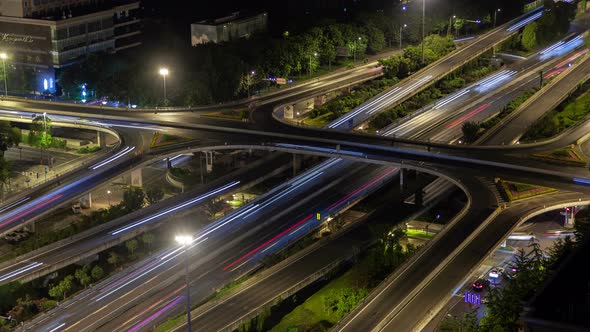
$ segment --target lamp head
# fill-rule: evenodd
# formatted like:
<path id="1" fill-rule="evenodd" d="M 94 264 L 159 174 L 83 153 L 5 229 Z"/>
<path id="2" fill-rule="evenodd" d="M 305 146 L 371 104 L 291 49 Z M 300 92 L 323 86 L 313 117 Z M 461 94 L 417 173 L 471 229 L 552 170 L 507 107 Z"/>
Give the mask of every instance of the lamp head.
<path id="1" fill-rule="evenodd" d="M 184 245 L 188 245 L 192 243 L 192 236 L 188 235 L 177 235 L 175 238 L 175 239 L 179 244 Z"/>

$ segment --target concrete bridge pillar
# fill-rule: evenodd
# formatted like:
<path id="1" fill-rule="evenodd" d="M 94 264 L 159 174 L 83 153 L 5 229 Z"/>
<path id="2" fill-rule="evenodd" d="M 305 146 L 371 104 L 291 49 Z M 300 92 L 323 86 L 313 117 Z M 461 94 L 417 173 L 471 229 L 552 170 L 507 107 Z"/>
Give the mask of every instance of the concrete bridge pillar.
<path id="1" fill-rule="evenodd" d="M 575 206 L 568 208 L 566 208 L 564 215 L 565 217 L 564 228 L 568 228 L 569 229 L 574 228 L 575 220 Z"/>
<path id="2" fill-rule="evenodd" d="M 106 140 L 105 133 L 101 131 L 97 131 L 97 144 L 100 148 L 104 148 L 106 145 Z"/>
<path id="3" fill-rule="evenodd" d="M 214 158 L 213 151 L 204 151 L 205 154 L 206 168 L 207 173 L 211 173 L 213 169 L 213 162 Z"/>
<path id="4" fill-rule="evenodd" d="M 406 172 L 404 168 L 400 168 L 400 186 L 400 190 L 403 192 L 405 185 L 404 181 L 405 179 L 405 174 Z"/>
<path id="5" fill-rule="evenodd" d="M 92 197 L 91 193 L 88 193 L 84 195 L 79 199 L 80 203 L 80 206 L 83 208 L 91 208 L 92 206 Z"/>
<path id="6" fill-rule="evenodd" d="M 143 187 L 142 178 L 142 168 L 138 168 L 131 171 L 131 186 L 142 188 Z"/>

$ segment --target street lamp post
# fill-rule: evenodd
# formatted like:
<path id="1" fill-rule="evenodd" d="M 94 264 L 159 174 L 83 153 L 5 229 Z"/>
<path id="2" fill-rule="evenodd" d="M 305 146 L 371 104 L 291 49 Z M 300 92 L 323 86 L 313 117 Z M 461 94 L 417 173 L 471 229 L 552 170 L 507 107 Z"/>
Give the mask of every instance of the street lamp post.
<path id="1" fill-rule="evenodd" d="M 400 30 L 399 35 L 400 35 L 399 48 L 402 49 L 402 34 L 403 28 L 406 28 L 407 26 L 407 24 L 404 24 L 400 26 Z"/>
<path id="2" fill-rule="evenodd" d="M 494 28 L 496 27 L 497 13 L 502 11 L 501 10 L 499 7 L 494 13 L 494 22 L 493 26 Z"/>
<path id="3" fill-rule="evenodd" d="M 247 92 L 248 98 L 250 98 L 250 92 L 251 82 L 251 78 L 255 75 L 255 71 L 253 69 L 248 76 L 247 79 L 247 85 L 248 83 Z"/>
<path id="4" fill-rule="evenodd" d="M 5 62 L 7 58 L 7 54 L 5 53 L 0 53 L 0 57 L 2 60 L 3 68 L 4 84 L 5 96 L 7 96 L 7 74 L 6 69 Z"/>
<path id="5" fill-rule="evenodd" d="M 47 135 L 46 116 L 46 112 L 44 112 L 43 115 L 43 129 L 44 127 L 43 134 L 43 139 L 44 143 L 42 146 L 42 147 L 44 150 L 44 154 L 47 159 L 47 164 L 49 168 L 49 162 L 48 157 L 46 151 L 48 143 Z M 48 172 L 45 172 L 45 178 L 47 173 Z"/>
<path id="6" fill-rule="evenodd" d="M 109 190 L 107 190 L 107 194 L 108 204 L 110 207 L 111 203 L 110 199 L 111 191 Z"/>
<path id="7" fill-rule="evenodd" d="M 186 296 L 187 302 L 186 300 L 187 326 L 187 332 L 191 332 L 191 325 L 190 302 L 190 297 L 189 266 L 189 259 L 188 252 L 189 246 L 193 241 L 192 236 L 188 235 L 179 235 L 175 237 L 176 241 L 184 247 L 185 253 L 185 272 L 186 292 Z"/>
<path id="8" fill-rule="evenodd" d="M 357 40 L 358 38 L 358 42 L 359 41 L 363 38 L 359 36 L 356 40 L 355 38 L 354 43 L 353 59 L 353 63 L 356 63 L 356 59 L 357 45 Z"/>
<path id="9" fill-rule="evenodd" d="M 167 102 L 166 82 L 166 77 L 169 73 L 169 70 L 166 68 L 160 68 L 159 73 L 163 78 L 163 82 L 164 100 L 164 104 L 168 103 Z"/>
<path id="10" fill-rule="evenodd" d="M 318 54 L 317 52 L 312 53 L 314 54 L 310 54 L 309 59 L 309 75 L 311 78 L 312 70 L 312 56 L 317 58 Z"/>
<path id="11" fill-rule="evenodd" d="M 425 52 L 424 54 L 425 48 L 425 0 L 422 0 L 422 48 L 421 46 L 422 51 L 421 60 L 423 65 L 425 61 Z"/>

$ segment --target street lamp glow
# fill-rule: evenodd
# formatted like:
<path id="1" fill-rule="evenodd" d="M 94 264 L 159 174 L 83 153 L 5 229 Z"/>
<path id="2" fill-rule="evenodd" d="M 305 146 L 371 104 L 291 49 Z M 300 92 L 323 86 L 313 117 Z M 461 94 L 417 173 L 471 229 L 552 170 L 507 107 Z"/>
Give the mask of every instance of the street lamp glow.
<path id="1" fill-rule="evenodd" d="M 184 252 L 185 270 L 185 277 L 186 299 L 186 304 L 187 326 L 187 331 L 190 332 L 192 331 L 191 323 L 190 304 L 190 291 L 189 268 L 189 253 L 188 246 L 192 243 L 193 239 L 191 235 L 175 235 L 175 240 L 185 248 Z"/>
<path id="2" fill-rule="evenodd" d="M 164 98 L 164 102 L 165 106 L 167 105 L 167 101 L 166 82 L 166 77 L 169 73 L 169 71 L 167 68 L 163 67 L 159 69 L 159 73 L 163 78 L 163 82 Z"/>
<path id="3" fill-rule="evenodd" d="M 191 235 L 177 235 L 175 238 L 176 242 L 177 242 L 182 245 L 186 245 L 184 246 L 191 244 L 193 240 Z"/>
<path id="4" fill-rule="evenodd" d="M 3 70 L 4 80 L 4 93 L 6 97 L 7 95 L 7 75 L 5 61 L 8 57 L 6 53 L 2 52 L 1 54 L 0 52 L 0 58 L 2 61 Z"/>

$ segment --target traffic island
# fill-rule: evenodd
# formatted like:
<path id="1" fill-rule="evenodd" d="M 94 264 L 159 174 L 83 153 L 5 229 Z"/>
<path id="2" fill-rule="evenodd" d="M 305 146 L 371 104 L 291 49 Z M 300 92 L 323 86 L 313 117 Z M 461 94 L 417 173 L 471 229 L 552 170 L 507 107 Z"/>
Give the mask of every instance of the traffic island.
<path id="1" fill-rule="evenodd" d="M 193 138 L 189 137 L 173 135 L 166 134 L 159 132 L 155 132 L 153 136 L 151 141 L 150 148 L 157 148 L 175 144 L 184 143 L 193 140 Z"/>
<path id="2" fill-rule="evenodd" d="M 533 157 L 553 162 L 562 163 L 575 164 L 573 165 L 586 166 L 586 160 L 574 149 L 570 147 L 542 153 L 537 153 L 532 155 Z"/>
<path id="3" fill-rule="evenodd" d="M 499 184 L 502 192 L 507 200 L 511 202 L 514 201 L 532 197 L 552 193 L 557 191 L 557 189 L 545 187 L 522 183 L 502 180 L 499 180 Z"/>

